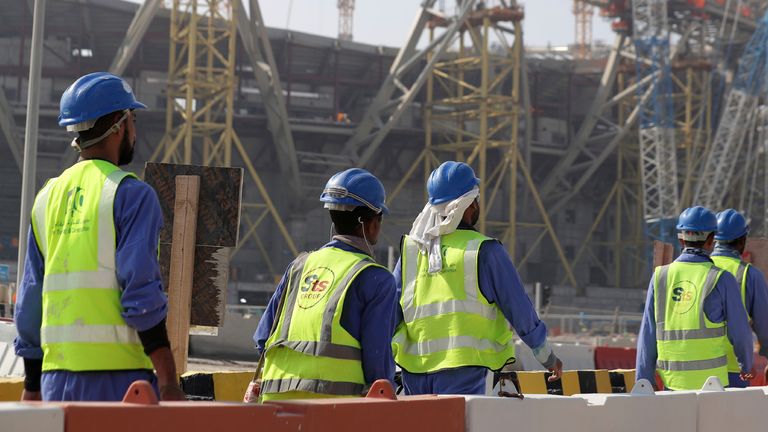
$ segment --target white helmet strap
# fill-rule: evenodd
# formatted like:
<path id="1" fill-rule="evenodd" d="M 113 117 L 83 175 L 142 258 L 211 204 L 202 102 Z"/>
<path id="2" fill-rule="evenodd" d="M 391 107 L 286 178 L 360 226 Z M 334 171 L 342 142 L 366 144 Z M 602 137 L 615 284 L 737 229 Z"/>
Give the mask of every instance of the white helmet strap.
<path id="1" fill-rule="evenodd" d="M 108 136 L 119 131 L 121 125 L 127 118 L 129 110 L 124 110 L 122 117 L 105 132 L 101 136 L 85 141 L 81 142 L 79 138 L 73 139 L 71 146 L 76 148 L 80 151 L 98 143 Z"/>

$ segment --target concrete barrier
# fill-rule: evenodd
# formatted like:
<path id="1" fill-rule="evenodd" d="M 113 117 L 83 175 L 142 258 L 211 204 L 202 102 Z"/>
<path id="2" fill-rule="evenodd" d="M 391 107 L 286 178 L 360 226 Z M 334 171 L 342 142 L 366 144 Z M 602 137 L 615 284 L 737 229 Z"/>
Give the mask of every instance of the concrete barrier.
<path id="1" fill-rule="evenodd" d="M 687 432 L 695 432 L 697 415 L 697 396 L 695 392 L 660 392 L 654 395 L 650 389 L 650 394 L 586 394 L 574 395 L 574 398 L 582 399 L 587 402 L 586 415 L 589 420 L 585 427 L 579 426 L 570 430 L 575 430 L 595 432 L 611 432 L 615 431 L 632 432 L 664 431 Z"/>
<path id="2" fill-rule="evenodd" d="M 64 432 L 64 411 L 61 407 L 47 405 L 16 402 L 18 403 L 0 403 L 0 429 L 4 432 Z"/>
<path id="3" fill-rule="evenodd" d="M 764 415 L 768 410 L 768 386 L 742 389 L 729 389 L 722 391 L 706 391 L 698 392 L 698 432 L 720 432 L 729 430 L 748 431 L 766 431 L 766 423 Z"/>
<path id="4" fill-rule="evenodd" d="M 512 398 L 505 398 L 481 396 L 466 396 L 466 432 L 472 432 L 505 431 L 509 430 L 530 432 L 559 431 L 588 431 L 587 403 L 584 399 L 570 397 L 542 395 L 526 395 L 523 400 Z"/>

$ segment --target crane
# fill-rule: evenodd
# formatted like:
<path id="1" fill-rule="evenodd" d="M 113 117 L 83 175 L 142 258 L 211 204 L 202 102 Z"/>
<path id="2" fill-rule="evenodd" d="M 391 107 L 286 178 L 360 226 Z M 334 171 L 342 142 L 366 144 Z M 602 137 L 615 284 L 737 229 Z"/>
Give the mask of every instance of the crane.
<path id="1" fill-rule="evenodd" d="M 721 208 L 731 185 L 734 170 L 738 162 L 738 155 L 745 140 L 748 125 L 753 123 L 759 97 L 764 90 L 766 66 L 766 46 L 768 42 L 768 12 L 765 13 L 739 61 L 738 69 L 731 89 L 727 96 L 719 124 L 705 163 L 705 169 L 694 194 L 694 203 L 715 209 Z"/>
<path id="2" fill-rule="evenodd" d="M 355 4 L 355 0 L 337 0 L 337 6 L 339 11 L 338 32 L 338 40 L 353 40 L 353 17 Z"/>
<path id="3" fill-rule="evenodd" d="M 576 58 L 581 59 L 587 58 L 591 49 L 592 43 L 592 20 L 594 11 L 594 7 L 583 0 L 574 0 L 573 8 L 573 12 L 575 19 L 575 26 Z"/>
<path id="4" fill-rule="evenodd" d="M 666 241 L 671 240 L 670 222 L 677 216 L 678 204 L 677 170 L 671 71 L 669 63 L 669 54 L 670 48 L 667 0 L 633 0 L 632 5 L 633 29 L 633 40 L 635 48 L 640 116 L 639 137 L 643 194 L 644 217 L 650 237 Z M 643 99 L 639 97 L 650 91 L 650 97 Z"/>

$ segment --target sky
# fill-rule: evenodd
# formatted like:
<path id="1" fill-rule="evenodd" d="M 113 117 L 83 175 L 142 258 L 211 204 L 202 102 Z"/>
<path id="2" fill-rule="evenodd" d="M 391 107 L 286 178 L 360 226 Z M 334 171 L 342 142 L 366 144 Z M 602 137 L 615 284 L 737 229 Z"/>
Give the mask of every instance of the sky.
<path id="1" fill-rule="evenodd" d="M 360 42 L 372 44 L 398 47 L 404 43 L 408 35 L 422 0 L 356 0 L 354 20 L 354 39 Z M 261 0 L 260 4 L 266 25 L 270 27 L 288 28 L 293 30 L 335 37 L 338 32 L 338 25 L 336 0 Z M 574 19 L 571 12 L 573 0 L 523 0 L 526 15 L 523 28 L 526 45 L 541 47 L 549 45 L 558 46 L 572 44 L 574 40 Z M 596 15 L 593 19 L 593 39 L 609 42 L 614 38 L 608 22 Z M 449 0 L 445 0 L 446 5 L 454 4 Z"/>
<path id="2" fill-rule="evenodd" d="M 401 46 L 407 38 L 419 7 L 423 0 L 355 0 L 356 6 L 354 17 L 354 40 L 364 43 L 397 47 Z M 336 37 L 338 32 L 338 23 L 337 0 L 259 0 L 265 22 L 268 27 L 287 28 L 292 30 L 332 37 Z M 573 0 L 520 0 L 525 7 L 524 34 L 526 45 L 539 47 L 568 45 L 574 43 L 574 19 L 571 12 Z M 593 19 L 593 37 L 595 41 L 611 42 L 613 38 L 609 22 L 596 15 Z M 451 0 L 445 0 L 446 5 L 456 4 Z M 138 3 L 142 0 L 128 0 Z"/>

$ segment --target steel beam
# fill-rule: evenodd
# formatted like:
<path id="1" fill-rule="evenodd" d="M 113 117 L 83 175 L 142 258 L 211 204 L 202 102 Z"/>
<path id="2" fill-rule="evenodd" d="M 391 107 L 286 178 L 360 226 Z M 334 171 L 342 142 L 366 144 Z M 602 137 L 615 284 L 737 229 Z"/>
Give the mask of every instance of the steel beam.
<path id="1" fill-rule="evenodd" d="M 7 143 L 13 158 L 20 171 L 22 170 L 22 163 L 23 147 L 16 134 L 16 125 L 11 108 L 8 102 L 4 91 L 0 88 L 0 128 Z"/>
<path id="2" fill-rule="evenodd" d="M 345 144 L 345 153 L 354 155 L 357 165 L 364 166 L 371 158 L 387 135 L 396 124 L 432 72 L 435 65 L 441 58 L 454 39 L 464 20 L 475 4 L 475 0 L 465 0 L 458 7 L 456 16 L 449 18 L 450 22 L 443 33 L 424 48 L 417 48 L 429 21 L 434 17 L 442 17 L 441 13 L 432 9 L 436 0 L 425 0 L 422 4 L 406 44 L 401 48 L 390 69 L 389 73 L 349 141 Z M 413 83 L 408 86 L 404 82 L 406 74 L 422 63 L 426 62 Z"/>
<path id="3" fill-rule="evenodd" d="M 162 4 L 163 0 L 145 0 L 138 8 L 130 25 L 123 41 L 118 49 L 112 62 L 109 68 L 110 72 L 116 75 L 122 75 L 142 40 L 152 20 Z"/>
<path id="4" fill-rule="evenodd" d="M 281 83 L 259 5 L 257 0 L 250 0 L 250 18 L 246 15 L 242 0 L 233 0 L 237 9 L 237 27 L 246 53 L 250 61 L 267 117 L 268 126 L 276 147 L 281 171 L 286 173 L 286 181 L 296 203 L 302 197 L 300 172 L 298 160 Z"/>

